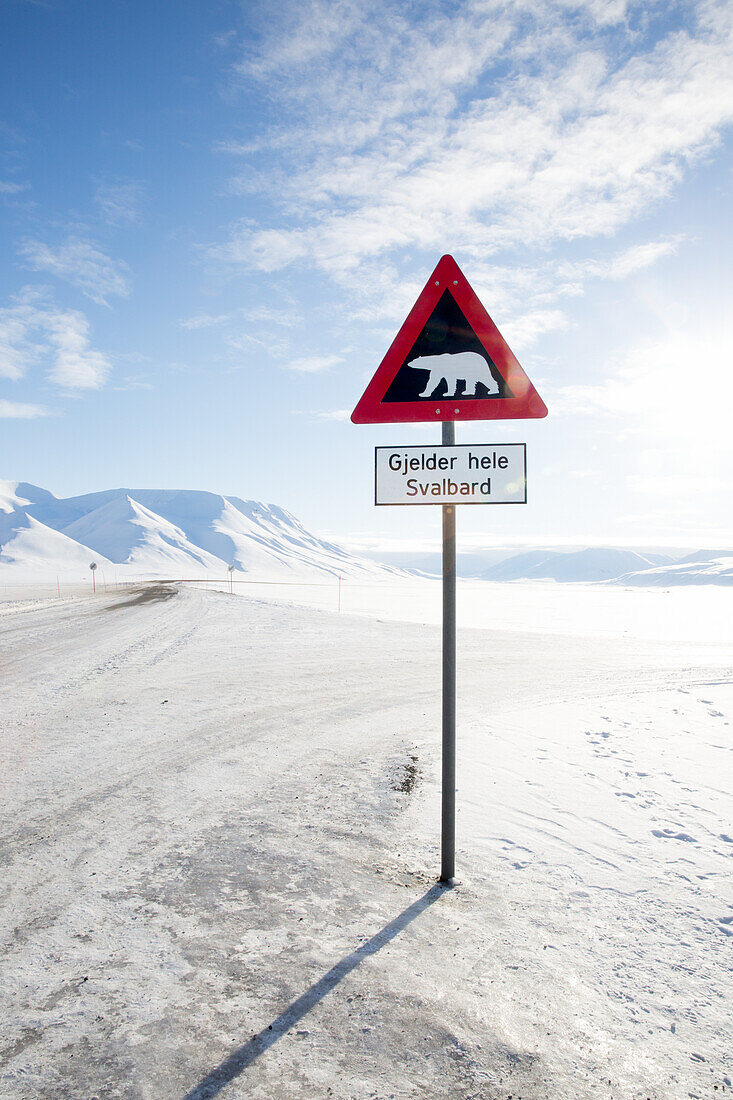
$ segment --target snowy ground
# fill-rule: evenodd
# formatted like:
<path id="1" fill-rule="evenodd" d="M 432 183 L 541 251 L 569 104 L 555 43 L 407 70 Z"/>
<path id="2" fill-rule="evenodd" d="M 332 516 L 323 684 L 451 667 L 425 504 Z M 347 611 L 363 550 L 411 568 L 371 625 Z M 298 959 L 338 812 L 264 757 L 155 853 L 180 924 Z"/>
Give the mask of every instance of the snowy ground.
<path id="1" fill-rule="evenodd" d="M 716 589 L 668 592 L 551 585 L 462 585 L 459 666 L 458 888 L 436 889 L 440 699 L 436 585 L 411 585 L 391 591 L 344 586 L 338 615 L 335 588 L 227 593 L 174 587 L 56 599 L 41 591 L 0 603 L 0 662 L 4 687 L 0 755 L 3 881 L 0 1094 L 3 1100 L 155 1100 L 456 1097 L 489 1100 L 665 1100 L 733 1094 L 733 736 L 733 591 Z"/>

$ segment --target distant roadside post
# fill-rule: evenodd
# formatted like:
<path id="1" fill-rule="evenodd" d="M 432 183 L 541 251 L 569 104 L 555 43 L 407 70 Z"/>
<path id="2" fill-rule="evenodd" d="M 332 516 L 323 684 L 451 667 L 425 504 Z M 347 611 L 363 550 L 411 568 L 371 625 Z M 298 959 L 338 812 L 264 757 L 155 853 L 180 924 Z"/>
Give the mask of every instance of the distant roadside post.
<path id="1" fill-rule="evenodd" d="M 96 562 L 92 562 L 89 567 L 92 574 L 93 584 L 93 592 L 96 593 L 96 581 L 95 577 L 96 571 L 98 567 Z"/>
<path id="2" fill-rule="evenodd" d="M 455 444 L 455 421 L 533 419 L 547 416 L 547 408 L 469 284 L 452 255 L 441 258 L 350 417 L 355 424 L 442 422 L 441 446 L 375 447 L 375 505 L 442 505 L 443 546 L 441 883 L 451 883 L 455 876 L 455 722 L 456 700 L 456 504 L 526 504 L 526 444 Z"/>
<path id="3" fill-rule="evenodd" d="M 233 573 L 235 569 L 235 565 L 233 563 L 228 566 L 228 572 L 229 586 L 230 594 L 233 594 Z"/>

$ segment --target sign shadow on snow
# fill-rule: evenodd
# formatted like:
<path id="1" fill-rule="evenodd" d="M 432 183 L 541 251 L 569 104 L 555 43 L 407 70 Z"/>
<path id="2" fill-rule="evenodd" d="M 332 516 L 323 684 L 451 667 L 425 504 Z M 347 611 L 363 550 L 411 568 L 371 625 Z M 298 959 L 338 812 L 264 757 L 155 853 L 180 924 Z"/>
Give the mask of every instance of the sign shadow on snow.
<path id="1" fill-rule="evenodd" d="M 247 1043 L 238 1048 L 186 1094 L 183 1100 L 210 1100 L 218 1095 L 228 1084 L 239 1076 L 279 1039 L 289 1031 L 348 975 L 364 961 L 389 943 L 414 920 L 453 887 L 449 884 L 436 884 L 362 945 L 342 959 Z"/>

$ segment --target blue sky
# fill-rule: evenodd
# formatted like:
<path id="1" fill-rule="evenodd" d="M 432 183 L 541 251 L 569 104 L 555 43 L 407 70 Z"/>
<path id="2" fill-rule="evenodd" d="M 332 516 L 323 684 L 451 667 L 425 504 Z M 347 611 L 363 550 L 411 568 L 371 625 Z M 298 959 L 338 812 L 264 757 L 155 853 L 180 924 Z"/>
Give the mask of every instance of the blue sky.
<path id="1" fill-rule="evenodd" d="M 458 518 L 464 549 L 495 542 L 723 546 L 731 543 L 733 336 L 731 332 L 731 123 L 733 119 L 733 10 L 729 3 L 540 0 L 401 3 L 337 0 L 267 4 L 180 0 L 5 0 L 0 18 L 0 468 L 0 477 L 41 483 L 59 496 L 117 486 L 203 488 L 280 503 L 313 528 L 364 546 L 429 546 L 439 535 L 439 509 L 375 509 L 372 504 L 373 445 L 436 442 L 436 425 L 356 427 L 347 418 L 440 255 L 453 253 L 550 409 L 547 421 L 459 425 L 458 442 L 527 441 L 529 501 L 523 508 L 466 508 Z"/>

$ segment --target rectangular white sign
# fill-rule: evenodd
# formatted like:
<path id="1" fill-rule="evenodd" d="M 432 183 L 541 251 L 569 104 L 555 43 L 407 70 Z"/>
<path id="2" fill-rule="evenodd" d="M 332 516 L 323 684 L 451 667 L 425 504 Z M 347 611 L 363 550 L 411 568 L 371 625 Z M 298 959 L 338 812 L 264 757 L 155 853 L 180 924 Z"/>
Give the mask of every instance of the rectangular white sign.
<path id="1" fill-rule="evenodd" d="M 480 504 L 526 503 L 526 444 L 469 444 L 448 446 L 375 447 L 375 505 Z"/>

